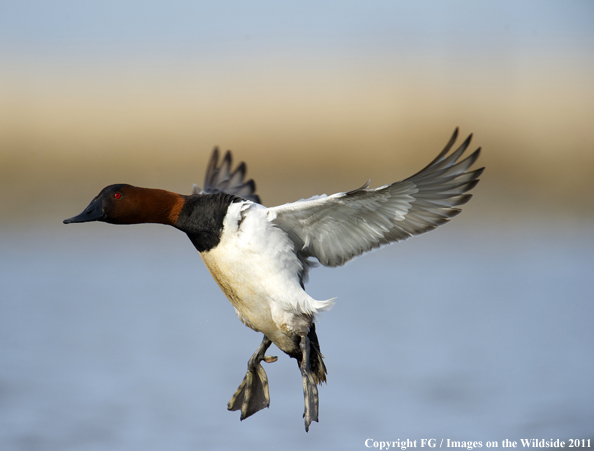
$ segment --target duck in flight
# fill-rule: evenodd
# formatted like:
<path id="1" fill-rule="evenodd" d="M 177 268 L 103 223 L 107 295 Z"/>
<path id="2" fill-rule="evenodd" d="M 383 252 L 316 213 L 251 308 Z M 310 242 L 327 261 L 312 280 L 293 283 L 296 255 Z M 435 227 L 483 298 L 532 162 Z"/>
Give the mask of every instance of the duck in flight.
<path id="1" fill-rule="evenodd" d="M 195 184 L 192 196 L 156 189 L 140 188 L 125 184 L 110 185 L 103 189 L 80 215 L 64 220 L 65 224 L 99 221 L 115 224 L 161 223 L 172 226 L 186 233 L 217 283 L 234 307 L 239 319 L 248 327 L 263 334 L 263 341 L 248 361 L 247 373 L 228 404 L 228 410 L 241 410 L 241 421 L 270 405 L 268 379 L 261 362 L 275 362 L 277 357 L 264 355 L 272 343 L 297 361 L 302 375 L 305 407 L 304 418 L 307 432 L 312 421 L 318 421 L 318 384 L 325 382 L 327 373 L 315 328 L 315 315 L 332 308 L 333 300 L 314 300 L 303 289 L 314 258 L 324 266 L 336 267 L 367 251 L 433 230 L 461 212 L 460 207 L 471 199 L 469 192 L 477 183 L 484 168 L 469 170 L 479 156 L 480 148 L 467 157 L 462 158 L 470 143 L 472 134 L 456 150 L 452 151 L 459 132 L 457 128 L 448 143 L 432 162 L 414 175 L 401 181 L 371 189 L 368 182 L 360 188 L 328 196 L 322 195 L 270 208 L 261 205 L 253 180 L 245 181 L 246 166 L 243 162 L 232 172 L 232 155 L 228 151 L 219 166 L 219 151 L 215 148 L 206 173 L 205 186 L 201 191 Z"/>

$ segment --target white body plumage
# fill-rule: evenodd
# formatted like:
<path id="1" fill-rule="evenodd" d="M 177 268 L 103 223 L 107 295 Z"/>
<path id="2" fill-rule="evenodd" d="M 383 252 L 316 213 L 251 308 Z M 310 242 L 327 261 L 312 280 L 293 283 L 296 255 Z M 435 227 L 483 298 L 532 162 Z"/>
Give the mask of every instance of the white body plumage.
<path id="1" fill-rule="evenodd" d="M 215 248 L 200 254 L 211 274 L 234 307 L 238 316 L 243 323 L 254 330 L 263 333 L 284 352 L 294 348 L 295 337 L 307 334 L 314 315 L 331 308 L 334 300 L 319 301 L 312 298 L 305 292 L 300 283 L 300 274 L 305 270 L 294 249 L 294 244 L 287 234 L 271 222 L 267 208 L 249 201 L 244 201 L 230 204 L 223 222 L 223 229 L 220 242 Z"/>

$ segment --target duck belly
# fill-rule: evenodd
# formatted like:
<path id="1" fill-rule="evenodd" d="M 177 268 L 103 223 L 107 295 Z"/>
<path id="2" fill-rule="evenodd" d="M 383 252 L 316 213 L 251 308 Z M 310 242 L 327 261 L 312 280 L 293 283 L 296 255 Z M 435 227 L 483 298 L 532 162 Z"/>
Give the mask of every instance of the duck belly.
<path id="1" fill-rule="evenodd" d="M 286 309 L 287 304 L 291 305 L 294 299 L 309 297 L 299 285 L 297 273 L 292 276 L 279 269 L 270 259 L 253 252 L 244 252 L 236 246 L 225 246 L 223 240 L 217 247 L 209 251 L 200 253 L 202 258 L 212 276 L 234 307 L 238 316 L 243 323 L 254 330 L 263 333 L 284 352 L 293 353 L 299 336 L 307 335 L 313 319 L 312 315 Z"/>

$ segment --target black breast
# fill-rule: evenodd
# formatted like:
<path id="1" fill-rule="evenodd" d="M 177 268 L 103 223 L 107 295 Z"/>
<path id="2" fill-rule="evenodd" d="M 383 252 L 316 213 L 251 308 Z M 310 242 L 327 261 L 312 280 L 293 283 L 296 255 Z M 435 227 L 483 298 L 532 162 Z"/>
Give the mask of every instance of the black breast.
<path id="1" fill-rule="evenodd" d="M 219 193 L 215 194 L 200 194 L 187 196 L 177 221 L 176 227 L 186 233 L 198 251 L 203 252 L 212 249 L 218 245 L 220 241 L 223 228 L 223 222 L 228 209 L 229 205 L 242 199 L 232 195 L 224 193 Z"/>

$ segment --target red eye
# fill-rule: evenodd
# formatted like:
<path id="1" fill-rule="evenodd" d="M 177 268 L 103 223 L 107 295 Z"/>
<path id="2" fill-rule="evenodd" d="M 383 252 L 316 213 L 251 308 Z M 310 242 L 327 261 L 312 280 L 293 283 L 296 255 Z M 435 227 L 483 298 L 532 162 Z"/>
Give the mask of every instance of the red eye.
<path id="1" fill-rule="evenodd" d="M 119 199 L 121 198 L 121 193 L 117 192 L 114 194 L 114 198 Z"/>

